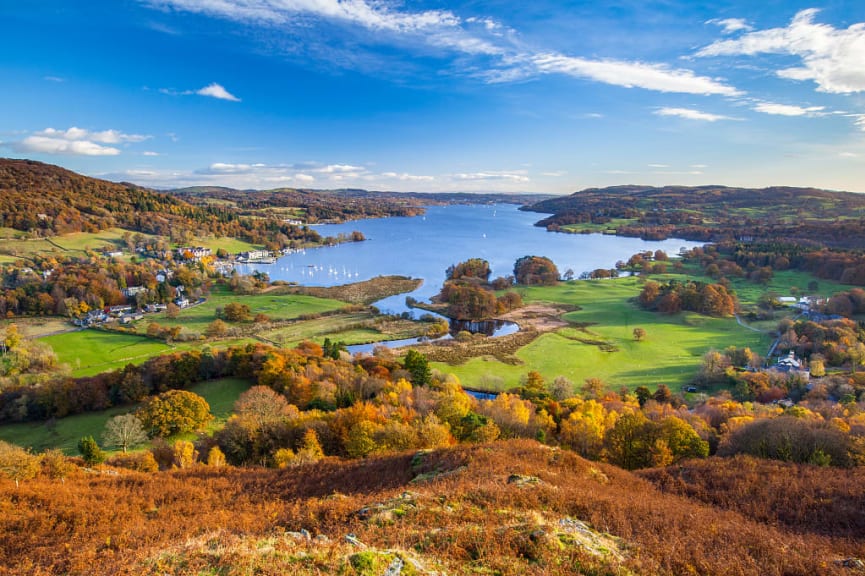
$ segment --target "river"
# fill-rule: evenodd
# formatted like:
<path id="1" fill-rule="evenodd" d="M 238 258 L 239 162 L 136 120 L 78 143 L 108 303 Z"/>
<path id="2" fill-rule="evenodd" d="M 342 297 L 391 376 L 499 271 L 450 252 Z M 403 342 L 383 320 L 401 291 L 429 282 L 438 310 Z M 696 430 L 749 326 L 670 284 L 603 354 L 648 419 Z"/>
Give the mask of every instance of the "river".
<path id="1" fill-rule="evenodd" d="M 238 265 L 238 272 L 246 275 L 256 270 L 269 274 L 271 280 L 282 280 L 316 286 L 332 286 L 365 280 L 381 275 L 401 275 L 424 279 L 423 285 L 410 294 L 397 295 L 375 303 L 382 312 L 401 313 L 408 310 L 405 304 L 406 295 L 425 302 L 439 291 L 449 266 L 473 257 L 486 258 L 492 269 L 492 278 L 512 274 L 514 262 L 524 255 L 545 256 L 553 260 L 563 275 L 570 268 L 578 278 L 582 272 L 602 268 L 613 268 L 616 262 L 638 252 L 661 249 L 673 256 L 681 250 L 703 244 L 677 239 L 652 241 L 598 234 L 585 235 L 548 232 L 533 225 L 543 214 L 519 211 L 518 206 L 510 204 L 457 205 L 428 207 L 424 216 L 370 219 L 314 227 L 322 236 L 333 236 L 358 230 L 364 234 L 366 241 L 312 249 L 285 255 L 273 264 Z"/>

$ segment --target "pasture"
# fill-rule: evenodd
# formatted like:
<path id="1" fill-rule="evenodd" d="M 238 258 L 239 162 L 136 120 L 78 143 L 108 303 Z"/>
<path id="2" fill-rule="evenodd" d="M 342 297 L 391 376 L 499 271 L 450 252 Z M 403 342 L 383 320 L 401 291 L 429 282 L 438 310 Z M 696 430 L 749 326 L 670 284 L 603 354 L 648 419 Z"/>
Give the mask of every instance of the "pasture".
<path id="1" fill-rule="evenodd" d="M 575 281 L 552 287 L 519 288 L 525 302 L 548 302 L 577 306 L 581 309 L 564 315 L 570 326 L 542 335 L 515 354 L 522 364 L 506 364 L 490 357 L 475 358 L 457 366 L 434 362 L 432 367 L 457 375 L 464 386 L 483 388 L 495 387 L 506 389 L 518 386 L 521 376 L 532 370 L 540 372 L 548 383 L 558 376 L 564 376 L 579 386 L 588 378 L 601 378 L 613 391 L 623 386 L 632 389 L 642 385 L 653 388 L 663 382 L 676 391 L 691 379 L 699 368 L 702 356 L 711 349 L 723 349 L 729 346 L 748 347 L 758 353 L 765 353 L 771 341 L 770 336 L 739 326 L 734 318 L 712 318 L 688 312 L 667 316 L 640 309 L 633 301 L 641 289 L 641 280 L 631 277 L 611 280 Z M 633 329 L 644 328 L 646 335 L 642 341 L 634 340 Z"/>

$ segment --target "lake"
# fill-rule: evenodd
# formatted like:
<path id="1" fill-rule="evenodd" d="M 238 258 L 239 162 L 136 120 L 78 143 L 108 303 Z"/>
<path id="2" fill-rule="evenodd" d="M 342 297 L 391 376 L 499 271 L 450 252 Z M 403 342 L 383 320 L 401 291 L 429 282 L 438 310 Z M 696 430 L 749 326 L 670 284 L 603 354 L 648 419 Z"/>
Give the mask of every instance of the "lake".
<path id="1" fill-rule="evenodd" d="M 247 274 L 257 270 L 269 274 L 271 280 L 282 280 L 316 286 L 332 286 L 365 280 L 381 275 L 401 275 L 424 279 L 424 284 L 413 293 L 394 296 L 376 303 L 381 312 L 401 313 L 407 310 L 405 296 L 425 301 L 439 292 L 449 266 L 473 257 L 486 258 L 492 269 L 492 278 L 513 274 L 514 261 L 525 255 L 545 256 L 553 260 L 562 274 L 570 268 L 577 278 L 583 272 L 601 268 L 613 268 L 616 262 L 641 251 L 661 249 L 671 255 L 677 255 L 682 247 L 689 248 L 703 244 L 676 239 L 653 241 L 598 234 L 585 235 L 548 232 L 533 224 L 545 215 L 519 211 L 518 206 L 510 204 L 458 205 L 428 207 L 424 216 L 371 219 L 314 227 L 323 236 L 333 236 L 358 230 L 364 234 L 366 241 L 312 249 L 286 255 L 273 264 L 237 265 L 238 273 Z"/>

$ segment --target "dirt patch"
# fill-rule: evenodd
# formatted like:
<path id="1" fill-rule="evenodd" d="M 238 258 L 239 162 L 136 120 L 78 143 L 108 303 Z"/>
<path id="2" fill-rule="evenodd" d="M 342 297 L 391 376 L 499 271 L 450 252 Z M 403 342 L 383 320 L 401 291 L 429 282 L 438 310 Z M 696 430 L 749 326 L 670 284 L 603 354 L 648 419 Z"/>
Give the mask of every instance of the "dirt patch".
<path id="1" fill-rule="evenodd" d="M 459 364 L 476 357 L 493 357 L 504 363 L 514 365 L 522 364 L 521 360 L 515 356 L 516 352 L 537 338 L 542 333 L 530 327 L 521 330 L 516 333 L 499 337 L 488 337 L 481 335 L 476 335 L 468 341 L 446 340 L 419 346 L 411 346 L 423 354 L 431 361 L 444 362 L 453 365 Z"/>
<path id="2" fill-rule="evenodd" d="M 497 317 L 501 319 L 517 323 L 523 329 L 532 329 L 541 333 L 554 331 L 570 325 L 561 317 L 565 313 L 579 309 L 577 307 L 548 303 L 532 303 Z"/>
<path id="3" fill-rule="evenodd" d="M 300 294 L 323 298 L 329 298 L 357 304 L 367 305 L 393 295 L 414 291 L 423 283 L 423 279 L 417 279 L 401 276 L 379 276 L 369 280 L 340 286 L 326 287 L 291 286 L 279 285 L 268 288 L 266 292 L 273 294 Z"/>

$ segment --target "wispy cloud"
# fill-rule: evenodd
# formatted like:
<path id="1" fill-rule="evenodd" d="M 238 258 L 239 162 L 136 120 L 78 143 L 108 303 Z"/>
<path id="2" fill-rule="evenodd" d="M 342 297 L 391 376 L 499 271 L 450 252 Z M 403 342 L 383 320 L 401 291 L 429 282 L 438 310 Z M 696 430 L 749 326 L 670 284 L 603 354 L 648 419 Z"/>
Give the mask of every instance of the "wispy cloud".
<path id="1" fill-rule="evenodd" d="M 814 19 L 820 10 L 808 9 L 798 12 L 787 27 L 762 30 L 747 33 L 738 38 L 718 41 L 698 51 L 696 56 L 705 57 L 739 55 L 752 56 L 760 54 L 779 54 L 799 57 L 802 66 L 779 69 L 776 74 L 780 77 L 792 80 L 810 80 L 816 83 L 819 91 L 830 93 L 851 93 L 865 91 L 865 23 L 854 24 L 845 29 L 837 29 L 830 25 L 815 23 Z"/>
<path id="2" fill-rule="evenodd" d="M 50 82 L 61 83 L 65 82 L 65 79 L 61 77 L 50 75 L 48 76 L 44 76 L 43 79 Z"/>
<path id="3" fill-rule="evenodd" d="M 748 31 L 753 30 L 753 27 L 746 22 L 746 20 L 739 18 L 728 18 L 726 19 L 713 19 L 706 22 L 708 24 L 715 24 L 723 28 L 722 29 L 723 33 L 728 34 L 732 34 L 743 30 Z"/>
<path id="4" fill-rule="evenodd" d="M 690 120 L 713 122 L 724 120 L 736 120 L 734 118 L 727 116 L 704 112 L 697 110 L 685 108 L 663 107 L 653 113 L 660 116 L 669 116 L 682 118 Z"/>
<path id="5" fill-rule="evenodd" d="M 493 181 L 500 180 L 518 182 L 531 182 L 525 170 L 517 170 L 515 171 L 487 171 L 468 173 L 459 173 L 452 175 L 456 180 L 465 181 Z"/>
<path id="6" fill-rule="evenodd" d="M 525 44 L 517 40 L 519 34 L 488 17 L 474 16 L 463 19 L 451 11 L 442 9 L 421 11 L 401 10 L 392 3 L 370 0 L 139 0 L 153 7 L 186 11 L 260 27 L 297 30 L 313 19 L 353 26 L 373 33 L 367 42 L 377 45 L 390 42 L 402 49 L 420 52 L 433 50 L 450 52 L 458 57 L 462 71 L 492 83 L 512 82 L 549 74 L 560 74 L 622 87 L 692 94 L 735 96 L 742 92 L 719 79 L 699 75 L 690 70 L 671 67 L 666 64 L 607 58 L 590 58 L 563 54 L 552 51 L 528 49 Z"/>
<path id="7" fill-rule="evenodd" d="M 147 140 L 151 136 L 136 134 L 128 134 L 112 129 L 101 131 L 92 131 L 76 127 L 63 130 L 49 128 L 33 133 L 22 140 L 12 144 L 13 149 L 20 152 L 62 155 L 107 156 L 119 155 L 121 150 L 113 146 L 105 146 L 105 144 L 115 145 L 129 143 L 135 143 Z"/>
<path id="8" fill-rule="evenodd" d="M 753 108 L 754 110 L 765 114 L 787 116 L 808 116 L 823 115 L 824 106 L 818 106 L 804 107 L 768 102 L 759 102 Z"/>
<path id="9" fill-rule="evenodd" d="M 585 78 L 609 84 L 630 88 L 637 87 L 654 91 L 709 95 L 714 94 L 729 96 L 739 95 L 740 91 L 716 79 L 697 75 L 692 71 L 684 69 L 674 69 L 664 64 L 656 64 L 615 60 L 592 60 L 555 54 L 538 54 L 531 60 L 540 73 L 558 73 Z"/>

